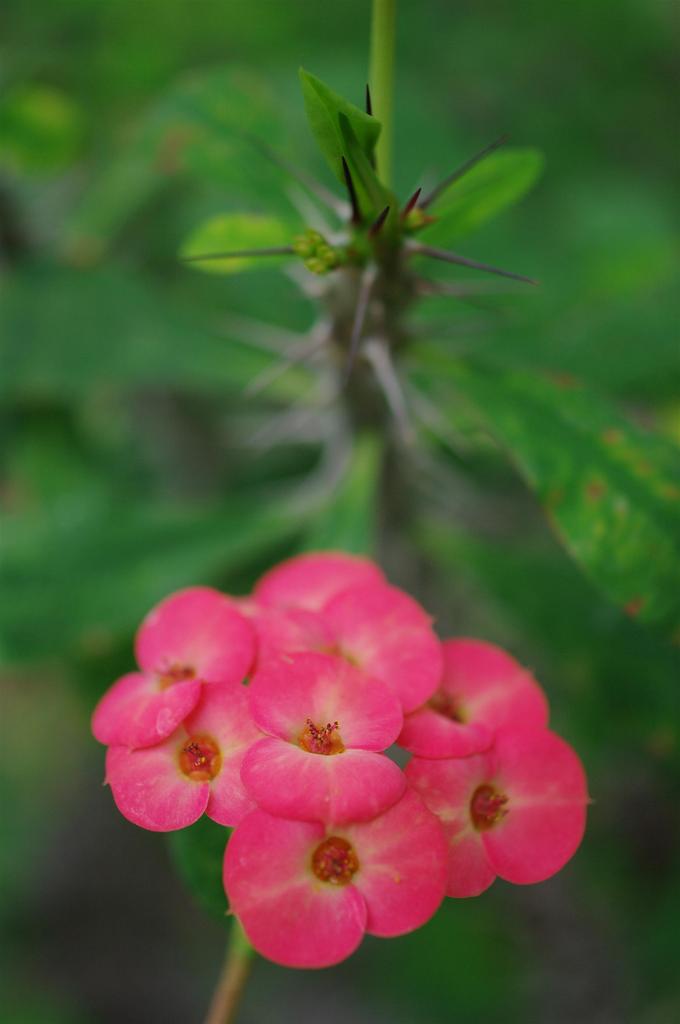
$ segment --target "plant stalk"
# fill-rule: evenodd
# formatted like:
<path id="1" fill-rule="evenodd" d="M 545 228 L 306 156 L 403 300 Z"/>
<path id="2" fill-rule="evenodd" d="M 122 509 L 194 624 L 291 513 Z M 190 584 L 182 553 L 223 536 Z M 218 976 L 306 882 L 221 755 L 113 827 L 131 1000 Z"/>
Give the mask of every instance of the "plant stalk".
<path id="1" fill-rule="evenodd" d="M 238 920 L 234 919 L 229 939 L 226 958 L 216 986 L 204 1024 L 233 1024 L 250 971 L 254 957 L 254 950 L 248 941 Z"/>
<path id="2" fill-rule="evenodd" d="M 373 112 L 382 125 L 381 133 L 376 146 L 377 169 L 380 178 L 387 187 L 391 185 L 393 136 L 393 108 L 396 8 L 396 0 L 373 0 L 371 30 L 369 80 L 373 105 Z"/>

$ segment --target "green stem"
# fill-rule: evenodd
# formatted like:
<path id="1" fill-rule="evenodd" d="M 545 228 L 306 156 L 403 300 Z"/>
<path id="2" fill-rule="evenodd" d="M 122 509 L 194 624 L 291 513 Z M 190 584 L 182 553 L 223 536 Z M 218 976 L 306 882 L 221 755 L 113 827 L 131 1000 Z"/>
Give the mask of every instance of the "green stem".
<path id="1" fill-rule="evenodd" d="M 396 9 L 396 0 L 373 0 L 371 30 L 369 81 L 372 97 L 374 114 L 382 124 L 382 130 L 376 148 L 378 170 L 381 180 L 389 187 L 391 182 L 393 125 L 393 97 Z"/>
<path id="2" fill-rule="evenodd" d="M 204 1024 L 233 1024 L 253 960 L 254 950 L 248 941 L 238 920 L 234 919 L 231 930 L 226 958 L 205 1019 Z"/>

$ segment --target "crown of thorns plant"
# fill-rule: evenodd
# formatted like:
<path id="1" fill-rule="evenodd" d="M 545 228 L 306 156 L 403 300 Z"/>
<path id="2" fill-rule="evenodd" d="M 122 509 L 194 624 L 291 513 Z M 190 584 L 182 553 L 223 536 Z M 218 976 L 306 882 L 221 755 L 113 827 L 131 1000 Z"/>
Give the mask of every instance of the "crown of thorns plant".
<path id="1" fill-rule="evenodd" d="M 457 201 L 456 189 L 470 175 L 478 175 L 509 139 L 506 133 L 482 148 L 426 192 L 421 185 L 403 201 L 380 180 L 375 151 L 382 126 L 373 115 L 370 90 L 366 85 L 365 111 L 356 107 L 302 68 L 300 78 L 310 127 L 345 197 L 337 196 L 305 171 L 282 157 L 263 140 L 247 137 L 260 154 L 295 179 L 332 219 L 323 229 L 304 227 L 281 244 L 221 250 L 206 249 L 206 242 L 213 237 L 209 224 L 193 233 L 182 250 L 182 260 L 204 271 L 226 273 L 258 262 L 281 258 L 300 261 L 308 272 L 327 281 L 313 292 L 325 308 L 323 318 L 308 335 L 289 348 L 280 364 L 252 383 L 249 392 L 256 392 L 295 364 L 310 359 L 326 346 L 332 348 L 339 371 L 340 389 L 346 388 L 359 361 L 370 369 L 404 435 L 408 434 L 406 406 L 393 356 L 409 342 L 403 314 L 417 298 L 440 294 L 465 299 L 479 294 L 479 283 L 444 282 L 425 276 L 418 267 L 419 257 L 529 285 L 539 283 L 532 278 L 428 243 L 433 228 L 443 237 Z M 519 189 L 521 193 L 532 183 L 540 168 L 540 157 L 532 150 L 513 150 L 508 156 L 522 155 L 525 165 Z M 476 187 L 485 188 L 483 173 Z"/>

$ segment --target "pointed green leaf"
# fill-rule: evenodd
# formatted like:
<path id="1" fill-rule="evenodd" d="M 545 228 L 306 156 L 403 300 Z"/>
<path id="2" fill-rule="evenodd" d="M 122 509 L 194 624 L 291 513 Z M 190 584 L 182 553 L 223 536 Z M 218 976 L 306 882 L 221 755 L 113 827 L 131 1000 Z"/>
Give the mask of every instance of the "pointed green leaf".
<path id="1" fill-rule="evenodd" d="M 340 127 L 339 115 L 343 114 L 348 120 L 353 130 L 362 153 L 368 158 L 372 157 L 381 128 L 380 122 L 333 91 L 318 78 L 301 68 L 299 74 L 308 121 L 321 151 L 338 180 L 344 185 L 344 176 L 342 166 L 342 156 L 345 150 L 344 142 Z"/>
<path id="2" fill-rule="evenodd" d="M 376 550 L 377 504 L 382 452 L 382 445 L 378 436 L 365 434 L 356 441 L 346 472 L 326 502 L 315 516 L 310 529 L 305 538 L 304 549 L 309 550 L 339 549 L 353 553 L 373 556 Z"/>
<path id="3" fill-rule="evenodd" d="M 221 920 L 226 926 L 228 922 L 228 905 L 222 879 L 224 855 L 231 829 L 225 828 L 204 816 L 193 825 L 170 834 L 168 840 L 171 857 L 178 873 L 200 905 L 211 914 Z"/>
<path id="4" fill-rule="evenodd" d="M 442 352 L 433 359 L 428 358 L 428 382 L 448 381 L 448 391 L 441 392 L 442 408 L 451 407 L 451 386 L 466 398 L 480 422 L 507 453 L 543 505 L 551 525 L 575 561 L 612 601 L 641 621 L 658 624 L 680 642 L 680 451 L 663 439 L 634 427 L 600 398 L 571 378 L 500 369 L 477 361 L 453 361 Z"/>
<path id="5" fill-rule="evenodd" d="M 242 213 L 229 213 L 210 218 L 198 226 L 185 242 L 180 251 L 180 258 L 192 260 L 191 266 L 206 273 L 219 274 L 229 274 L 257 268 L 262 269 L 278 265 L 279 256 L 269 254 L 201 260 L 196 257 L 218 253 L 227 253 L 289 246 L 295 229 L 276 217 Z"/>
<path id="6" fill-rule="evenodd" d="M 520 200 L 533 186 L 542 172 L 544 160 L 540 151 L 533 148 L 508 148 L 489 155 L 458 180 L 452 183 L 432 205 L 428 212 L 437 218 L 436 222 L 422 230 L 422 237 L 430 241 L 448 242 L 475 230 L 509 206 Z"/>
<path id="7" fill-rule="evenodd" d="M 375 217 L 388 205 L 391 212 L 384 230 L 396 223 L 397 215 L 397 202 L 394 196 L 379 180 L 368 158 L 362 149 L 349 118 L 341 112 L 338 119 L 344 148 L 344 152 L 354 183 L 361 211 L 369 220 Z"/>

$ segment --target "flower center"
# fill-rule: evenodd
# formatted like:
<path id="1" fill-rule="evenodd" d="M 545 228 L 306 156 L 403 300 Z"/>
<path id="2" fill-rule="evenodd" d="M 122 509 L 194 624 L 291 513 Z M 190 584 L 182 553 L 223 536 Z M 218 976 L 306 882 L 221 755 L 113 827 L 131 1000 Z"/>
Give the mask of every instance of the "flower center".
<path id="1" fill-rule="evenodd" d="M 210 736 L 202 735 L 191 735 L 181 747 L 179 754 L 179 766 L 184 775 L 192 781 L 202 782 L 212 780 L 219 773 L 222 763 L 222 758 L 219 746 Z"/>
<path id="2" fill-rule="evenodd" d="M 463 723 L 466 721 L 466 717 L 455 697 L 441 688 L 429 699 L 428 704 L 434 711 L 451 720 L 456 722 Z"/>
<path id="3" fill-rule="evenodd" d="M 492 785 L 485 784 L 480 786 L 475 790 L 470 803 L 470 814 L 475 828 L 479 831 L 487 830 L 495 826 L 508 812 L 506 805 L 509 798 L 495 789 Z"/>
<path id="4" fill-rule="evenodd" d="M 341 837 L 331 836 L 319 844 L 312 856 L 312 869 L 317 878 L 332 885 L 342 886 L 349 883 L 359 867 L 359 863 L 355 850 L 349 842 Z"/>
<path id="5" fill-rule="evenodd" d="M 318 726 L 308 717 L 305 727 L 298 740 L 300 746 L 306 751 L 317 754 L 329 755 L 341 753 L 345 750 L 338 729 L 338 722 L 328 723 L 324 726 Z"/>
<path id="6" fill-rule="evenodd" d="M 160 688 L 163 690 L 176 683 L 194 679 L 196 674 L 194 668 L 188 665 L 173 664 L 160 672 L 159 677 Z"/>

